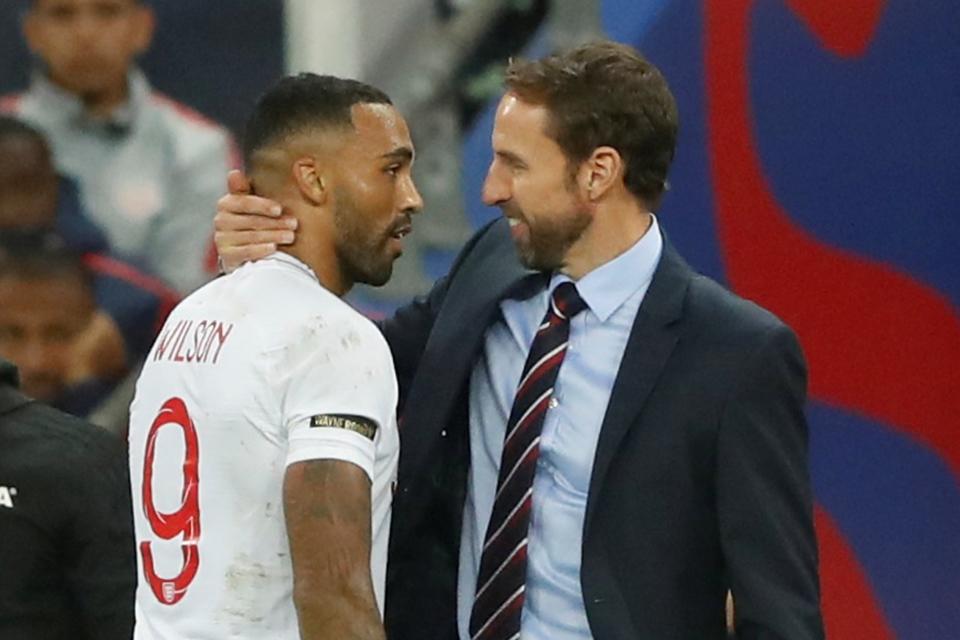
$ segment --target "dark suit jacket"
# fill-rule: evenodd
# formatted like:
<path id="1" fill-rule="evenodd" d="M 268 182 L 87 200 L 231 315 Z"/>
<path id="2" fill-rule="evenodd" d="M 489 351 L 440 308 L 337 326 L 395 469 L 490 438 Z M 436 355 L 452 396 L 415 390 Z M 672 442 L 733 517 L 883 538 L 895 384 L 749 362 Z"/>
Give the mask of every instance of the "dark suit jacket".
<path id="1" fill-rule="evenodd" d="M 4 640 L 129 640 L 133 632 L 136 570 L 126 450 L 115 436 L 100 428 L 32 400 L 16 391 L 16 369 L 0 358 L 0 484 L 9 499 L 0 506 L 0 637 Z"/>
<path id="2" fill-rule="evenodd" d="M 667 242 L 662 258 L 635 320 L 601 428 L 586 510 L 580 574 L 589 625 L 596 639 L 697 639 L 724 638 L 724 597 L 729 587 L 735 595 L 739 637 L 802 640 L 823 637 L 807 458 L 807 431 L 804 414 L 806 375 L 802 352 L 792 331 L 771 314 L 692 271 Z M 394 639 L 456 638 L 456 576 L 468 457 L 467 385 L 488 326 L 498 318 L 500 300 L 530 279 L 545 278 L 523 269 L 517 257 L 504 219 L 483 229 L 469 242 L 448 275 L 426 297 L 399 311 L 383 328 L 392 349 L 401 386 L 401 460 L 394 507 L 386 609 L 387 633 Z"/>

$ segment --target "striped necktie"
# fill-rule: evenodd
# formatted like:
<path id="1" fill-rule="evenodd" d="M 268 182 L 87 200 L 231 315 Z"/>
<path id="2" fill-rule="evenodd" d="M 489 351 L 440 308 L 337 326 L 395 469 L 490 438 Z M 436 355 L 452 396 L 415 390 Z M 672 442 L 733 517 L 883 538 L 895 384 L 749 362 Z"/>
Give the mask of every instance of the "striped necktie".
<path id="1" fill-rule="evenodd" d="M 527 540 L 531 514 L 532 490 L 544 417 L 553 394 L 554 386 L 567 349 L 570 319 L 587 307 L 572 282 L 562 282 L 553 292 L 547 312 L 533 340 L 514 399 L 506 430 L 493 508 L 486 532 L 469 629 L 472 640 L 507 640 L 519 637 L 521 614 L 523 608 L 527 559 Z"/>

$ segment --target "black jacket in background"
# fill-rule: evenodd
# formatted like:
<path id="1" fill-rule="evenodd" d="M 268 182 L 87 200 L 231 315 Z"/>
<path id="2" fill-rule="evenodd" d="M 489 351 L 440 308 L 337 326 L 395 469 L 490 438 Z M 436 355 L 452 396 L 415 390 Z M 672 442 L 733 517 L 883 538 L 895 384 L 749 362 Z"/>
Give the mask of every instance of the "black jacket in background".
<path id="1" fill-rule="evenodd" d="M 27 398 L 16 390 L 16 368 L 0 359 L 0 637 L 4 640 L 129 639 L 132 635 L 136 571 L 126 455 L 120 441 L 106 431 Z"/>

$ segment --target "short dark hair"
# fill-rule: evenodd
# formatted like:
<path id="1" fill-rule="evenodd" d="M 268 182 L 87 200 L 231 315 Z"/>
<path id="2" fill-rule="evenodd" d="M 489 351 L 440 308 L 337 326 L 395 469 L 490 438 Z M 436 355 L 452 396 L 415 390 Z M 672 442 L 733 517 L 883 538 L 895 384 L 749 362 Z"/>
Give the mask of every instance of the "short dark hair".
<path id="1" fill-rule="evenodd" d="M 506 89 L 524 101 L 545 106 L 549 112 L 546 134 L 556 141 L 566 155 L 572 171 L 599 146 L 610 146 L 620 153 L 625 163 L 625 184 L 629 191 L 652 208 L 656 206 L 666 186 L 667 174 L 674 155 L 678 129 L 678 114 L 676 102 L 664 78 L 657 68 L 629 46 L 609 41 L 597 41 L 535 61 L 511 60 L 505 76 Z"/>
<path id="2" fill-rule="evenodd" d="M 17 117 L 5 114 L 0 114 L 0 141 L 6 140 L 12 138 L 26 138 L 35 142 L 46 149 L 48 149 L 48 144 L 45 135 L 38 129 Z"/>
<path id="3" fill-rule="evenodd" d="M 310 73 L 302 73 L 298 75 L 284 77 L 259 99 L 246 125 L 243 146 L 244 159 L 249 170 L 252 157 L 255 152 L 286 137 L 314 127 L 344 128 L 353 126 L 351 108 L 356 104 L 392 104 L 390 98 L 382 91 L 370 85 L 354 80 Z"/>
<path id="4" fill-rule="evenodd" d="M 11 277 L 22 279 L 47 279 L 74 278 L 92 297 L 93 293 L 92 275 L 78 254 L 69 249 L 61 237 L 51 231 L 11 229 L 0 231 L 0 278 Z"/>

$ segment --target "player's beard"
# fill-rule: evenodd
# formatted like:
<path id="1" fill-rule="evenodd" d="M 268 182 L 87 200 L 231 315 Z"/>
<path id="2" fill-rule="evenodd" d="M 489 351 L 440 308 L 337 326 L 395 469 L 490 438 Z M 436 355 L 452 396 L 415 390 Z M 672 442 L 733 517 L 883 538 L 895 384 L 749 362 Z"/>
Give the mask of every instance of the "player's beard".
<path id="1" fill-rule="evenodd" d="M 379 230 L 363 215 L 353 199 L 342 188 L 336 191 L 336 207 L 334 213 L 334 219 L 337 231 L 336 251 L 341 272 L 350 283 L 362 283 L 380 287 L 387 282 L 392 275 L 394 256 L 390 255 L 387 246 L 394 228 Z"/>

